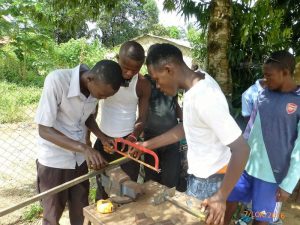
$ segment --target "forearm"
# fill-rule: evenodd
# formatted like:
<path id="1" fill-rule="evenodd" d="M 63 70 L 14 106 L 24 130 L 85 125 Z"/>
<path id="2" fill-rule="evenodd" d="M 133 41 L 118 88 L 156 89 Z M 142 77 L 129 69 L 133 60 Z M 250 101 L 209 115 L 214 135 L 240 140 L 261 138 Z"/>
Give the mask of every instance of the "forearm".
<path id="1" fill-rule="evenodd" d="M 242 136 L 240 136 L 236 141 L 229 145 L 230 148 L 232 152 L 231 158 L 223 181 L 221 186 L 219 190 L 219 192 L 223 197 L 224 199 L 228 199 L 227 198 L 235 185 L 240 177 L 244 169 L 248 159 L 250 150 L 248 144 L 247 144 Z"/>
<path id="2" fill-rule="evenodd" d="M 39 125 L 39 129 L 38 127 L 40 137 L 56 145 L 68 150 L 75 152 L 79 152 L 83 153 L 84 152 L 85 144 L 78 141 L 76 141 L 68 137 L 59 131 L 52 127 L 48 127 L 41 125 Z"/>
<path id="3" fill-rule="evenodd" d="M 85 124 L 91 133 L 95 134 L 96 137 L 100 138 L 104 136 L 103 132 L 100 129 L 97 123 L 93 114 L 91 114 L 88 119 L 87 119 Z"/>
<path id="4" fill-rule="evenodd" d="M 290 165 L 289 168 L 288 172 L 286 176 L 281 183 L 280 185 L 279 183 L 279 187 L 285 191 L 291 194 L 296 186 L 298 182 L 300 177 L 300 172 L 299 174 L 300 168 L 300 140 L 298 139 L 291 155 Z"/>
<path id="5" fill-rule="evenodd" d="M 160 147 L 169 145 L 175 143 L 179 141 L 185 137 L 183 126 L 183 124 L 181 123 L 176 126 L 168 131 L 156 137 L 146 141 L 142 144 L 146 147 L 150 149 L 155 149 Z"/>
<path id="6" fill-rule="evenodd" d="M 144 129 L 144 127 L 145 121 L 144 121 L 140 118 L 138 118 L 135 123 L 133 132 L 131 133 L 137 138 L 138 138 Z"/>

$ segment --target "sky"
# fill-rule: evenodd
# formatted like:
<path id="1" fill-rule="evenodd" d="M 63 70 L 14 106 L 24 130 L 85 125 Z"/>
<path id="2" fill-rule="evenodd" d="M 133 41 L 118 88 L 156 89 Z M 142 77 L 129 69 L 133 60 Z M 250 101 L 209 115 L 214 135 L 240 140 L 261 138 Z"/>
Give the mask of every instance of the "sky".
<path id="1" fill-rule="evenodd" d="M 187 27 L 189 21 L 185 21 L 183 16 L 180 15 L 182 14 L 174 11 L 170 12 L 163 11 L 163 4 L 164 0 L 155 0 L 157 4 L 159 11 L 159 22 L 164 25 L 167 26 L 179 26 L 185 28 Z M 192 18 L 191 20 L 190 18 L 190 22 L 193 22 Z"/>

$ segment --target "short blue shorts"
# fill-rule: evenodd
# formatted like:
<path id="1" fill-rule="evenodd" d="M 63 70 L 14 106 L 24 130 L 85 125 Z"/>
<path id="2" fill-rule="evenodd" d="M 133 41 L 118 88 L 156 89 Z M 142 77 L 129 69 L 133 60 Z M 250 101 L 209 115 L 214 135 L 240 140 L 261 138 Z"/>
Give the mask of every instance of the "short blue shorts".
<path id="1" fill-rule="evenodd" d="M 239 202 L 248 203 L 252 201 L 252 210 L 249 216 L 253 217 L 253 218 L 258 221 L 275 222 L 279 216 L 279 218 L 281 217 L 279 208 L 280 204 L 276 203 L 276 193 L 278 189 L 278 184 L 274 183 L 267 182 L 251 176 L 245 171 L 244 171 L 241 176 L 228 198 L 227 201 L 232 202 Z"/>

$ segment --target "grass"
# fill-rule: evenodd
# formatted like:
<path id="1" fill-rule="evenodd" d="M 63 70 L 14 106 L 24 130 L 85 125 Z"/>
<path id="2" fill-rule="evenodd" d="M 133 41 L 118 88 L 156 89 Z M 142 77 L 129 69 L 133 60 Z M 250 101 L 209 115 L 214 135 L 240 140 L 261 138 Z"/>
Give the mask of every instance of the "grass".
<path id="1" fill-rule="evenodd" d="M 43 211 L 43 209 L 39 203 L 34 203 L 36 204 L 32 204 L 28 210 L 24 213 L 23 217 L 25 221 L 29 221 L 32 222 L 32 221 L 37 219 L 40 218 Z"/>
<path id="2" fill-rule="evenodd" d="M 98 188 L 94 187 L 91 187 L 89 193 L 89 202 L 94 203 L 96 198 L 96 189 Z"/>
<path id="3" fill-rule="evenodd" d="M 35 113 L 35 109 L 38 103 L 42 89 L 38 87 L 32 86 L 23 86 L 8 82 L 4 81 L 0 81 L 0 123 L 13 123 L 27 121 L 33 118 Z"/>

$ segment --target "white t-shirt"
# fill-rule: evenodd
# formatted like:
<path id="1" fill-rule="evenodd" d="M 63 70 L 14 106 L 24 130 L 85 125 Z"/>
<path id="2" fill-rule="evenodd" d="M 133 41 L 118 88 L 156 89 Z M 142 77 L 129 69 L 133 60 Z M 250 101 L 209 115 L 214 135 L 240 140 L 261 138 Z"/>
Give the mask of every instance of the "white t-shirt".
<path id="1" fill-rule="evenodd" d="M 85 122 L 90 115 L 95 112 L 96 107 L 98 100 L 90 96 L 87 98 L 81 93 L 79 79 L 80 66 L 78 66 L 73 69 L 66 69 L 56 70 L 52 72 L 46 77 L 42 94 L 37 111 L 35 119 L 35 123 L 50 127 L 52 127 L 61 132 L 65 135 L 74 140 L 85 143 L 86 127 Z M 38 156 L 38 160 L 42 165 L 54 168 L 69 169 L 75 169 L 76 163 L 80 165 L 86 160 L 83 154 L 70 151 L 54 144 L 38 136 L 38 143 L 39 147 Z"/>
<path id="2" fill-rule="evenodd" d="M 230 149 L 227 146 L 236 140 L 242 133 L 240 129 L 230 114 L 227 102 L 225 97 L 216 81 L 206 73 L 201 71 L 201 72 L 205 74 L 205 79 L 201 80 L 185 93 L 183 107 L 183 122 L 185 134 L 188 146 L 188 150 L 187 155 L 189 168 L 188 173 L 200 178 L 206 178 L 217 172 L 229 163 L 231 155 Z"/>

